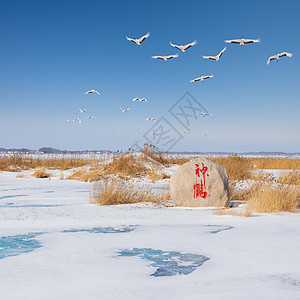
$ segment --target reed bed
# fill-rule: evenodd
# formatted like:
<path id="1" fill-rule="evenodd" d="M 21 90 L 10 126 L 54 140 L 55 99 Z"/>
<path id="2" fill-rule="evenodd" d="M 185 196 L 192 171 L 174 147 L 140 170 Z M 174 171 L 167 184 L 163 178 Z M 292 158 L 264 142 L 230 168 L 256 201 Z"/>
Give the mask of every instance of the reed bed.
<path id="1" fill-rule="evenodd" d="M 285 212 L 290 212 L 294 213 L 299 206 L 300 202 L 300 187 L 298 186 L 287 185 L 279 184 L 275 184 L 271 182 L 261 183 L 261 187 L 251 194 L 248 204 L 249 209 L 254 212 L 261 213 L 276 213 L 284 211 Z"/>
<path id="2" fill-rule="evenodd" d="M 207 157 L 211 160 L 225 167 L 228 173 L 229 179 L 232 180 L 243 180 L 251 178 L 251 171 L 254 169 L 250 159 L 249 158 L 238 155 L 233 154 L 233 155 L 226 156 L 212 157 L 214 156 Z"/>
<path id="3" fill-rule="evenodd" d="M 294 170 L 285 175 L 279 176 L 279 178 L 275 181 L 282 184 L 291 185 L 300 185 L 300 171 L 298 170 Z"/>
<path id="4" fill-rule="evenodd" d="M 249 158 L 250 161 L 254 168 L 259 169 L 272 169 L 285 170 L 283 169 L 290 170 L 300 170 L 300 159 L 281 157 L 261 157 L 257 158 Z"/>
<path id="5" fill-rule="evenodd" d="M 85 170 L 86 169 L 81 169 L 77 170 L 72 174 L 66 178 L 63 179 L 73 180 L 76 180 L 86 182 L 93 182 L 101 180 L 103 177 L 103 175 L 101 171 L 101 168 L 97 169 L 92 168 Z"/>
<path id="6" fill-rule="evenodd" d="M 90 158 L 80 157 L 80 155 L 70 157 L 69 155 L 63 155 L 55 156 L 47 157 L 49 156 L 43 157 L 35 157 L 29 156 L 25 154 L 15 154 L 11 155 L 0 155 L 0 171 L 12 171 L 16 172 L 21 171 L 32 169 L 43 168 L 50 169 L 67 170 L 80 167 L 91 164 L 99 162 L 99 159 L 95 158 Z"/>
<path id="7" fill-rule="evenodd" d="M 160 173 L 155 171 L 153 171 L 149 174 L 149 178 L 152 182 L 156 182 L 156 181 L 170 178 L 170 176 L 164 173 Z"/>
<path id="8" fill-rule="evenodd" d="M 230 209 L 226 208 L 219 208 L 215 210 L 214 211 L 214 215 L 227 215 L 243 217 L 249 217 L 253 216 L 253 212 L 246 206 L 247 207 L 238 208 L 234 208 Z"/>
<path id="9" fill-rule="evenodd" d="M 124 153 L 126 154 L 122 154 L 114 155 L 112 161 L 113 162 L 111 162 L 105 166 L 103 170 L 104 174 L 118 174 L 135 176 L 139 176 L 144 175 L 149 173 L 149 169 L 145 166 L 144 161 L 143 159 L 139 158 L 137 158 L 134 154 L 128 153 Z"/>
<path id="10" fill-rule="evenodd" d="M 155 191 L 145 187 L 138 188 L 132 185 L 122 185 L 111 182 L 107 180 L 101 180 L 103 181 L 96 182 L 91 186 L 89 196 L 90 202 L 91 204 L 106 205 L 110 205 L 131 204 L 149 202 L 162 205 L 165 202 L 169 200 L 170 196 L 167 190 L 163 189 L 159 192 Z"/>
<path id="11" fill-rule="evenodd" d="M 49 178 L 52 176 L 48 173 L 47 172 L 45 168 L 40 168 L 36 170 L 32 175 L 33 177 L 40 178 Z"/>

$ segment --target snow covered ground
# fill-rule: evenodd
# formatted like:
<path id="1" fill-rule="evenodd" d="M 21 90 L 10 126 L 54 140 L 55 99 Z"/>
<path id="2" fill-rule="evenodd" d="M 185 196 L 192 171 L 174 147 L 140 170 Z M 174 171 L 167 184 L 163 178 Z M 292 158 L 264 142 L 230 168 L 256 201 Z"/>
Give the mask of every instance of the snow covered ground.
<path id="1" fill-rule="evenodd" d="M 56 179 L 16 178 L 16 173 L 0 172 L 0 299 L 139 299 L 300 299 L 300 221 L 299 214 L 282 214 L 278 215 L 258 214 L 249 218 L 213 215 L 213 211 L 208 209 L 138 207 L 129 205 L 104 207 L 89 204 L 88 196 L 90 183 Z"/>

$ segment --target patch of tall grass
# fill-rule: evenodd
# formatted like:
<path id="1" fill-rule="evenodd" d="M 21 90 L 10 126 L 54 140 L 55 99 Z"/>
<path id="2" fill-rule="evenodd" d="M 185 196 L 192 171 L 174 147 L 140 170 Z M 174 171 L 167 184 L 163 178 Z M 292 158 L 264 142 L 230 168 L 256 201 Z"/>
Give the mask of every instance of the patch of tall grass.
<path id="1" fill-rule="evenodd" d="M 279 183 L 290 185 L 300 185 L 300 172 L 299 170 L 295 170 L 293 171 L 292 171 L 287 174 L 280 176 L 279 177 L 276 181 Z"/>
<path id="2" fill-rule="evenodd" d="M 105 166 L 103 170 L 104 174 L 119 174 L 137 176 L 145 175 L 145 174 L 149 173 L 149 169 L 145 166 L 144 162 L 142 159 L 138 159 L 134 154 L 128 153 L 124 153 L 126 154 L 122 154 L 114 155 L 112 161 Z"/>
<path id="3" fill-rule="evenodd" d="M 91 169 L 79 169 L 77 170 L 72 174 L 66 178 L 63 179 L 73 180 L 76 180 L 86 182 L 92 182 L 101 180 L 102 176 L 102 174 L 101 169 L 89 168 Z"/>
<path id="4" fill-rule="evenodd" d="M 242 180 L 249 179 L 251 176 L 251 170 L 253 170 L 253 164 L 252 164 L 250 159 L 249 158 L 238 155 L 232 154 L 234 155 L 225 156 L 211 157 L 207 157 L 211 160 L 225 167 L 228 173 L 229 179 L 232 180 Z"/>
<path id="5" fill-rule="evenodd" d="M 159 163 L 165 165 L 165 166 L 173 164 L 176 164 L 181 165 L 191 160 L 193 158 L 191 157 L 181 157 L 177 155 L 170 155 L 157 147 L 151 144 L 145 143 L 143 147 L 142 153 L 145 155 L 150 157 Z"/>
<path id="6" fill-rule="evenodd" d="M 219 208 L 213 211 L 215 212 L 212 212 L 216 215 L 227 215 L 243 217 L 249 217 L 253 216 L 253 212 L 246 206 L 247 207 L 237 208 Z"/>
<path id="7" fill-rule="evenodd" d="M 160 173 L 155 171 L 153 171 L 149 174 L 149 178 L 152 182 L 156 182 L 156 181 L 170 178 L 170 176 L 164 173 Z"/>
<path id="8" fill-rule="evenodd" d="M 0 171 L 20 171 L 39 168 L 66 170 L 70 169 L 84 166 L 90 164 L 100 161 L 95 158 L 86 158 L 80 157 L 80 155 L 71 157 L 67 155 L 62 155 L 56 156 L 54 155 L 50 157 L 32 157 L 25 154 L 17 153 L 19 154 L 7 155 L 0 155 Z"/>
<path id="9" fill-rule="evenodd" d="M 40 168 L 36 170 L 32 175 L 33 177 L 40 178 L 49 178 L 52 176 L 48 173 L 47 172 L 45 168 Z"/>
<path id="10" fill-rule="evenodd" d="M 162 204 L 170 198 L 168 190 L 161 190 L 160 192 L 154 191 L 148 188 L 144 188 L 142 187 L 138 188 L 132 185 L 131 186 L 127 185 L 116 184 L 107 180 L 101 180 L 103 181 L 96 182 L 91 186 L 89 196 L 90 204 L 107 205 L 131 204 L 145 202 L 150 202 L 156 204 Z"/>
<path id="11" fill-rule="evenodd" d="M 256 191 L 252 192 L 249 200 L 248 201 L 248 206 L 253 212 L 262 213 L 275 213 L 284 211 L 285 212 L 295 212 L 299 206 L 300 202 L 300 187 L 296 186 L 280 184 L 275 184 L 271 182 L 261 183 L 261 186 Z"/>
<path id="12" fill-rule="evenodd" d="M 257 169 L 275 169 L 284 170 L 282 169 L 291 170 L 296 170 L 294 169 L 300 170 L 300 159 L 289 158 L 283 157 L 259 157 L 255 158 L 252 157 L 248 159 L 250 160 L 252 165 Z"/>

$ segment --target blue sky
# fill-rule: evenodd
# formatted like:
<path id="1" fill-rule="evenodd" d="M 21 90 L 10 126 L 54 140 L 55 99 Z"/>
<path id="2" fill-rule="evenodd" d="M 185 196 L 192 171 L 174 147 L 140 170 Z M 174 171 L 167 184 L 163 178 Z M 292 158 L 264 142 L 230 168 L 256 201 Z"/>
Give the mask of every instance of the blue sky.
<path id="1" fill-rule="evenodd" d="M 100 149 L 127 149 L 138 139 L 142 145 L 144 137 L 135 135 L 137 131 L 146 132 L 152 124 L 144 120 L 149 117 L 166 117 L 184 137 L 171 150 L 198 151 L 275 151 L 300 152 L 300 96 L 299 74 L 300 66 L 298 55 L 300 44 L 299 27 L 300 1 L 210 1 L 117 1 L 0 1 L 0 33 L 2 42 L 0 49 L 0 102 L 0 147 L 25 147 L 36 149 L 45 146 L 71 150 Z M 190 92 L 213 116 L 191 121 L 191 135 L 183 134 L 184 129 L 167 111 L 185 92 Z M 241 38 L 261 38 L 261 43 L 242 46 L 225 44 L 224 39 Z M 170 46 L 169 42 L 186 44 L 194 40 L 199 42 L 184 54 Z M 150 31 L 151 36 L 140 47 L 126 40 L 125 35 L 139 37 Z M 269 56 L 282 51 L 294 53 L 292 58 L 283 57 L 277 64 L 275 60 L 267 67 L 266 62 Z M 202 55 L 215 55 L 226 46 L 227 49 L 219 62 L 202 59 Z M 180 56 L 167 62 L 151 59 L 151 55 L 176 54 Z M 203 83 L 189 83 L 192 78 L 212 73 L 215 77 Z M 97 89 L 102 95 L 84 95 L 88 89 Z M 64 122 L 75 117 L 82 117 L 82 124 Z M 133 97 L 144 97 L 148 99 L 147 103 L 132 102 Z M 131 108 L 127 113 L 122 114 L 118 105 Z M 80 115 L 79 108 L 87 108 L 85 115 Z M 87 120 L 90 115 L 98 116 L 98 120 Z M 207 132 L 212 137 L 204 137 Z"/>

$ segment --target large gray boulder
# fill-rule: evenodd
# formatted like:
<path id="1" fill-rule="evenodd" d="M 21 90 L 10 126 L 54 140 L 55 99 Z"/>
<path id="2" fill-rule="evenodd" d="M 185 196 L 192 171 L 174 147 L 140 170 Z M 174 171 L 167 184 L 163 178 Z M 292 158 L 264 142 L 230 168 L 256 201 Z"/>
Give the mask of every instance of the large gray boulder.
<path id="1" fill-rule="evenodd" d="M 175 171 L 171 177 L 170 182 L 170 190 L 171 196 L 176 206 L 193 207 L 215 207 L 228 206 L 230 202 L 229 200 L 228 183 L 228 173 L 224 167 L 206 158 L 199 158 L 191 160 L 190 162 L 184 164 Z"/>

